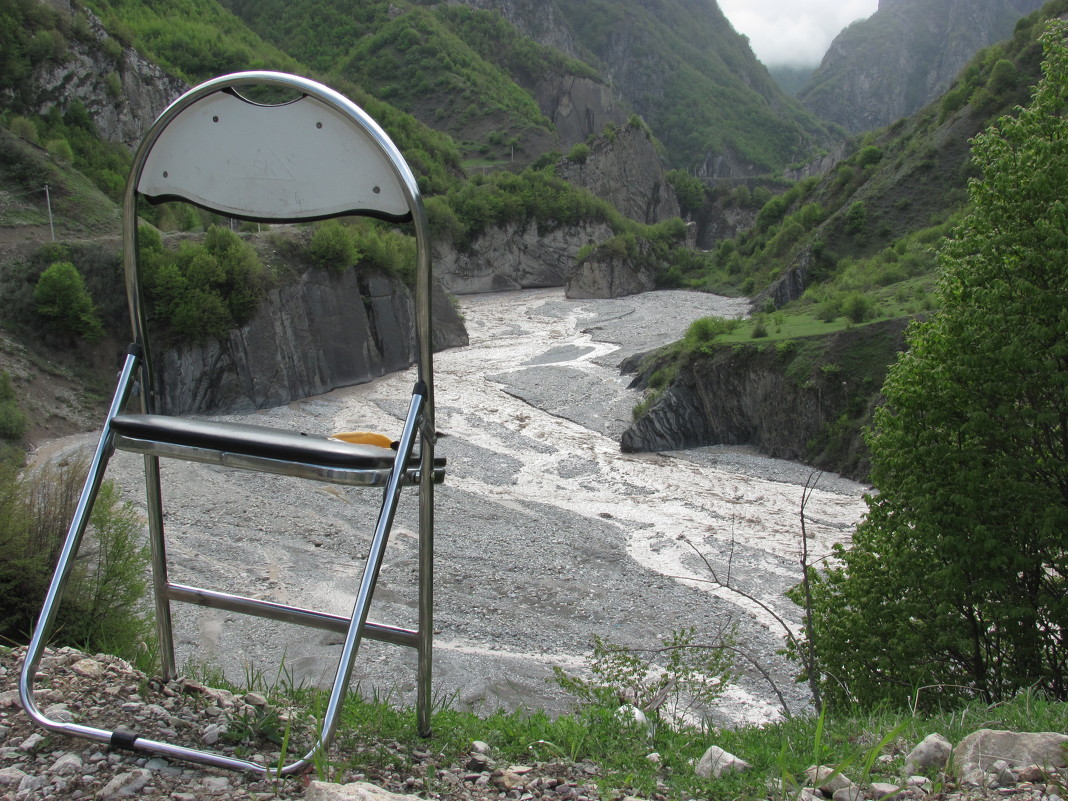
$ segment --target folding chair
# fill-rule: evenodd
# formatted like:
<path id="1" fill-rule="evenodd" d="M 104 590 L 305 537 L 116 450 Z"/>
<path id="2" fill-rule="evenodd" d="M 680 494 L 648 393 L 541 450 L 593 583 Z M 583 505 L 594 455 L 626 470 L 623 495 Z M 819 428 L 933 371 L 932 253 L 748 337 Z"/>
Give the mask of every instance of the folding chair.
<path id="1" fill-rule="evenodd" d="M 280 72 L 242 72 L 213 79 L 187 92 L 164 111 L 148 131 L 134 157 L 123 206 L 123 256 L 133 336 L 80 499 L 27 652 L 19 686 L 23 707 L 36 722 L 47 729 L 120 747 L 232 769 L 286 775 L 304 771 L 333 738 L 362 636 L 417 649 L 417 711 L 419 732 L 429 736 L 432 649 L 433 486 L 444 477 L 444 460 L 435 459 L 432 373 L 431 284 L 428 225 L 416 179 L 393 142 L 363 110 L 342 95 L 314 81 Z M 417 242 L 414 327 L 418 348 L 417 377 L 395 450 L 264 427 L 173 417 L 157 412 L 143 295 L 138 274 L 138 198 L 152 202 L 183 200 L 228 217 L 271 223 L 309 221 L 356 213 L 411 225 Z M 276 770 L 214 752 L 47 718 L 35 703 L 33 682 L 112 450 L 143 454 L 155 606 L 164 679 L 176 677 L 170 603 L 179 601 L 342 633 L 345 638 L 318 740 L 304 756 Z M 173 583 L 168 578 L 159 465 L 160 456 L 355 486 L 381 487 L 382 499 L 352 614 L 346 617 Z M 403 486 L 418 486 L 419 590 L 417 629 L 368 622 L 368 610 Z M 300 97 L 274 106 L 253 102 L 238 92 L 248 86 L 272 87 Z M 137 394 L 142 413 L 126 413 L 127 402 Z"/>

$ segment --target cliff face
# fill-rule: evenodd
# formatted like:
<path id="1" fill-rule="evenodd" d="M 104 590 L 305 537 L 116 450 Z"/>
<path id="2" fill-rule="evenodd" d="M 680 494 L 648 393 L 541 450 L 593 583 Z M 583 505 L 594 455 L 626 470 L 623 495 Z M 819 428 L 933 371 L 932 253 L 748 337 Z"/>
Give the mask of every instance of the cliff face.
<path id="1" fill-rule="evenodd" d="M 656 288 L 656 280 L 655 271 L 650 267 L 644 267 L 634 264 L 627 256 L 610 253 L 599 253 L 588 259 L 571 275 L 566 285 L 565 296 L 571 299 L 600 298 L 615 298 L 650 291 Z"/>
<path id="2" fill-rule="evenodd" d="M 318 269 L 304 273 L 293 283 L 273 289 L 253 319 L 223 341 L 168 349 L 157 368 L 156 389 L 160 408 L 173 414 L 248 410 L 282 405 L 295 399 L 325 393 L 339 387 L 367 382 L 388 372 L 407 369 L 417 356 L 412 327 L 412 295 L 396 277 L 382 273 L 338 272 Z M 460 317 L 442 291 L 437 291 L 433 300 L 435 349 L 467 345 L 467 334 Z"/>
<path id="3" fill-rule="evenodd" d="M 27 99 L 36 113 L 45 114 L 55 105 L 65 110 L 74 101 L 81 101 L 103 138 L 133 148 L 161 111 L 189 87 L 186 83 L 167 74 L 156 65 L 144 59 L 132 48 L 116 46 L 118 42 L 106 32 L 100 20 L 90 12 L 82 10 L 88 20 L 90 41 L 71 39 L 65 60 L 58 63 L 49 62 L 38 67 L 31 82 L 36 95 Z M 50 0 L 49 4 L 59 13 L 74 17 L 75 12 L 69 0 Z"/>
<path id="4" fill-rule="evenodd" d="M 465 5 L 478 9 L 499 11 L 504 17 L 526 36 L 541 45 L 556 49 L 574 58 L 581 57 L 574 32 L 563 16 L 553 0 L 457 0 Z"/>
<path id="5" fill-rule="evenodd" d="M 668 184 L 665 173 L 647 130 L 640 125 L 628 124 L 608 135 L 598 137 L 592 144 L 589 154 L 582 163 L 563 161 L 557 168 L 558 175 L 573 184 L 587 189 L 595 195 L 611 203 L 627 217 L 649 225 L 681 215 L 675 190 Z"/>
<path id="6" fill-rule="evenodd" d="M 540 231 L 536 225 L 512 225 L 488 229 L 481 233 L 470 246 L 462 250 L 439 242 L 433 246 L 434 273 L 445 289 L 456 294 L 466 294 L 565 285 L 575 268 L 579 249 L 603 241 L 613 234 L 605 223 L 590 223 L 576 226 L 560 226 Z"/>
<path id="7" fill-rule="evenodd" d="M 623 110 L 614 98 L 610 87 L 603 82 L 590 78 L 560 73 L 536 83 L 530 90 L 543 114 L 550 119 L 562 146 L 569 147 L 599 133 L 609 124 L 621 124 L 625 118 Z"/>
<path id="8" fill-rule="evenodd" d="M 645 413 L 621 437 L 621 449 L 626 452 L 668 450 L 719 444 L 751 446 L 770 456 L 801 461 L 854 478 L 864 478 L 870 465 L 861 432 L 877 402 L 887 367 L 904 346 L 905 321 L 897 320 L 849 329 L 827 336 L 762 345 L 724 346 L 680 369 L 677 379 Z M 655 360 L 634 381 L 641 386 L 658 366 Z"/>
<path id="9" fill-rule="evenodd" d="M 976 51 L 1011 36 L 1016 20 L 1042 7 L 1044 0 L 880 0 L 878 11 L 868 19 L 854 23 L 835 38 L 821 64 L 797 98 L 807 109 L 856 133 L 878 128 L 909 115 L 942 95 Z"/>

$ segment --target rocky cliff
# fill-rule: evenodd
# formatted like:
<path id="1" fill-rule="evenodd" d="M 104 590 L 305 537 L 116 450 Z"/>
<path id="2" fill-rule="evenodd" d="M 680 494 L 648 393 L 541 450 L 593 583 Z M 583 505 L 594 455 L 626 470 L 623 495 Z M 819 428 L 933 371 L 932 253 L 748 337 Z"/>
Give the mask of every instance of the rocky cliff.
<path id="1" fill-rule="evenodd" d="M 301 274 L 294 282 L 273 288 L 252 320 L 222 341 L 167 349 L 155 377 L 160 408 L 175 414 L 267 408 L 350 385 L 366 382 L 389 372 L 408 368 L 417 356 L 412 327 L 412 295 L 397 277 L 381 272 L 348 270 L 344 272 L 316 269 Z M 468 344 L 462 319 L 440 289 L 434 296 L 435 349 Z"/>
<path id="2" fill-rule="evenodd" d="M 827 336 L 762 344 L 723 346 L 680 367 L 676 380 L 621 436 L 621 449 L 626 452 L 669 450 L 709 445 L 749 445 L 772 457 L 802 461 L 854 478 L 864 478 L 870 465 L 861 433 L 878 399 L 887 368 L 904 345 L 905 321 L 895 320 L 847 329 Z M 637 372 L 635 384 L 642 387 L 663 363 L 662 359 L 628 360 L 623 370 Z"/>
<path id="3" fill-rule="evenodd" d="M 592 77 L 561 72 L 535 78 L 520 74 L 512 75 L 513 79 L 534 97 L 542 113 L 551 121 L 560 145 L 566 148 L 599 133 L 609 124 L 619 125 L 625 121 L 628 113 L 626 106 L 616 95 L 608 82 Z M 542 0 L 458 0 L 464 4 L 477 9 L 497 11 L 524 35 L 540 45 L 558 50 L 573 58 L 581 58 L 581 50 L 574 31 L 554 2 Z"/>
<path id="4" fill-rule="evenodd" d="M 65 111 L 76 100 L 84 106 L 102 138 L 134 148 L 149 126 L 163 109 L 189 87 L 186 83 L 167 74 L 163 70 L 108 34 L 99 18 L 83 8 L 75 9 L 70 0 L 49 0 L 48 4 L 60 14 L 67 16 L 72 27 L 80 31 L 80 35 L 69 39 L 65 56 L 61 60 L 41 63 L 27 86 L 32 87 L 35 96 L 21 99 L 34 113 L 45 114 L 55 106 Z"/>
<path id="5" fill-rule="evenodd" d="M 482 232 L 469 247 L 459 250 L 450 244 L 433 243 L 434 273 L 445 289 L 456 294 L 467 294 L 565 285 L 575 268 L 579 250 L 584 246 L 598 243 L 612 236 L 612 229 L 605 223 L 592 223 L 539 229 L 533 222 L 490 228 Z"/>
<path id="6" fill-rule="evenodd" d="M 655 272 L 646 259 L 643 264 L 637 264 L 625 254 L 619 254 L 608 249 L 594 254 L 583 262 L 569 278 L 566 284 L 565 297 L 572 299 L 603 298 L 615 298 L 651 291 L 656 288 L 656 277 Z"/>
<path id="7" fill-rule="evenodd" d="M 653 224 L 680 215 L 679 204 L 673 187 L 669 184 L 648 130 L 639 121 L 622 127 L 610 129 L 593 141 L 588 154 L 580 161 L 564 160 L 557 168 L 557 174 L 574 185 L 585 188 L 595 195 L 611 203 L 623 214 L 642 223 Z"/>
<path id="8" fill-rule="evenodd" d="M 854 23 L 835 38 L 821 64 L 797 99 L 814 114 L 857 132 L 879 128 L 908 115 L 942 95 L 976 51 L 1011 36 L 1017 19 L 1042 7 L 1044 0 L 880 0 L 877 12 L 867 20 Z"/>

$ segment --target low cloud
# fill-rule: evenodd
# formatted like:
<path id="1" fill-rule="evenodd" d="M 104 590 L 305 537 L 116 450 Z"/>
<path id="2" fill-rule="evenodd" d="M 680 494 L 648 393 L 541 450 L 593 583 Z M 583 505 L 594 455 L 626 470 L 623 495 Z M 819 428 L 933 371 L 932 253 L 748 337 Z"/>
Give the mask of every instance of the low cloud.
<path id="1" fill-rule="evenodd" d="M 755 55 L 767 65 L 813 66 L 818 65 L 834 37 L 851 22 L 871 16 L 877 8 L 878 0 L 719 0 L 720 7 L 737 31 L 747 36 Z"/>

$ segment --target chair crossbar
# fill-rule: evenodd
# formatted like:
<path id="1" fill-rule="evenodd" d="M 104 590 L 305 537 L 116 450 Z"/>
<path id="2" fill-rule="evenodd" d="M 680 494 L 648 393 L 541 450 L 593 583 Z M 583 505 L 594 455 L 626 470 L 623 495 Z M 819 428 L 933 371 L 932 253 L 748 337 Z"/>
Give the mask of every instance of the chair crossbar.
<path id="1" fill-rule="evenodd" d="M 169 584 L 166 589 L 167 597 L 171 600 L 264 618 L 342 634 L 347 632 L 351 623 L 350 618 L 288 605 L 178 584 Z M 418 634 L 415 630 L 367 621 L 363 628 L 363 636 L 373 640 L 411 647 L 418 647 Z"/>

